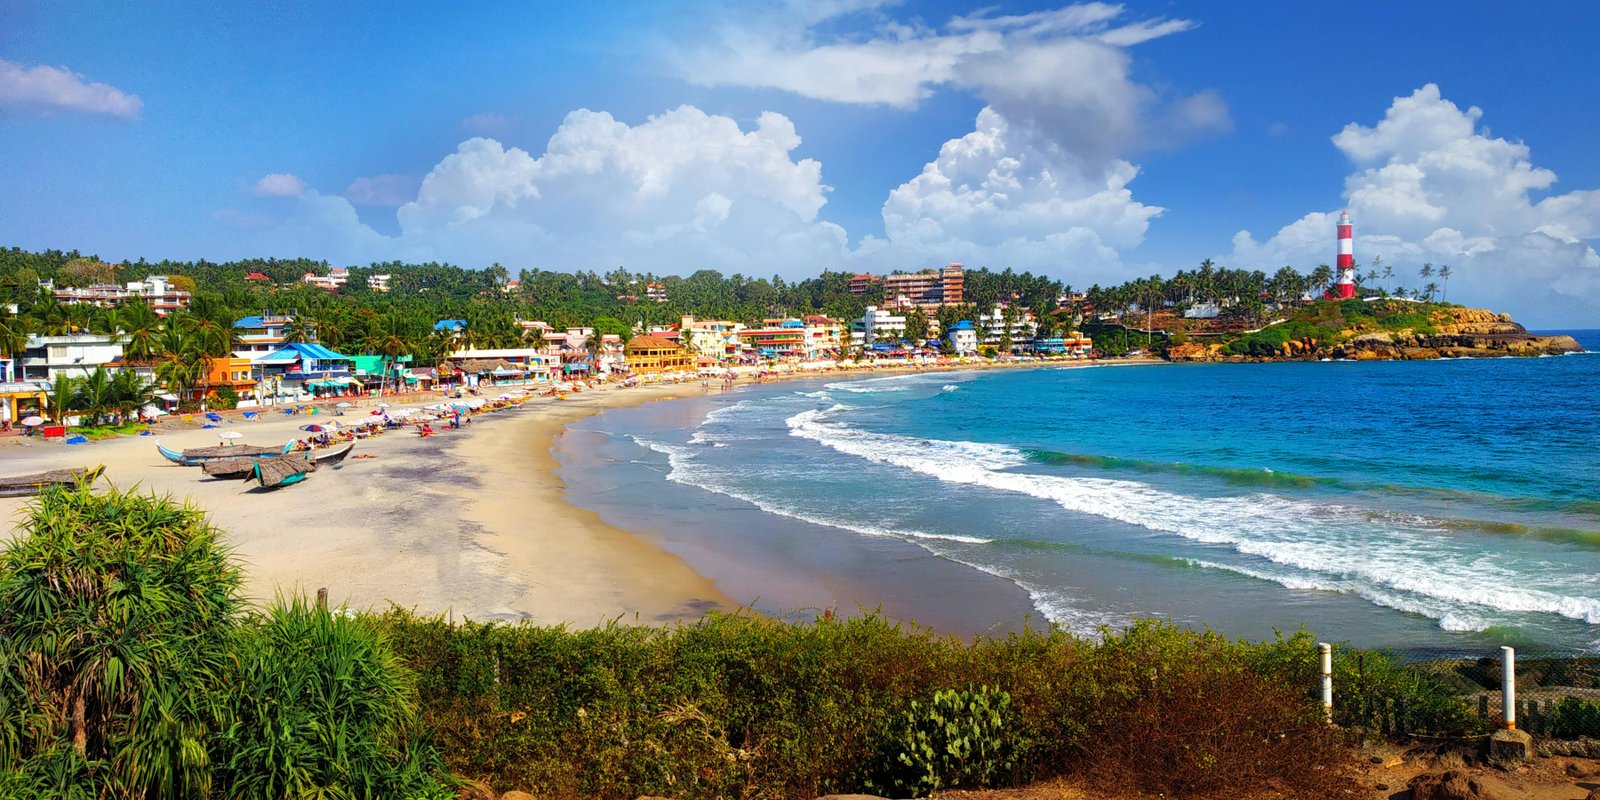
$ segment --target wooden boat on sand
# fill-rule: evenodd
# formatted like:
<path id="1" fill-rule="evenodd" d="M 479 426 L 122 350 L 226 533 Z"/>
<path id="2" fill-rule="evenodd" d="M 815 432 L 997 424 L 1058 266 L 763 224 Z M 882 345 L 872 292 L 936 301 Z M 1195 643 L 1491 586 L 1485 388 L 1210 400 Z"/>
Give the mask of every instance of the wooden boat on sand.
<path id="1" fill-rule="evenodd" d="M 169 449 L 157 442 L 156 445 L 161 455 L 171 462 L 183 466 L 200 466 L 208 461 L 223 459 L 279 456 L 287 454 L 292 450 L 294 443 L 290 442 L 280 447 L 265 447 L 242 445 L 190 448 L 180 452 Z"/>
<path id="2" fill-rule="evenodd" d="M 309 473 L 317 467 L 305 453 L 291 453 L 281 456 L 255 461 L 252 465 L 249 479 L 256 479 L 262 488 L 278 488 L 302 482 Z"/>
<path id="3" fill-rule="evenodd" d="M 330 467 L 339 463 L 347 457 L 353 450 L 356 443 L 352 441 L 341 446 L 331 448 L 321 451 L 313 451 L 308 454 L 313 464 L 318 468 Z"/>
<path id="4" fill-rule="evenodd" d="M 13 497 L 30 496 L 52 487 L 70 488 L 76 486 L 80 482 L 92 483 L 102 474 L 104 467 L 100 465 L 92 467 L 53 470 L 34 474 L 0 478 L 0 497 Z"/>

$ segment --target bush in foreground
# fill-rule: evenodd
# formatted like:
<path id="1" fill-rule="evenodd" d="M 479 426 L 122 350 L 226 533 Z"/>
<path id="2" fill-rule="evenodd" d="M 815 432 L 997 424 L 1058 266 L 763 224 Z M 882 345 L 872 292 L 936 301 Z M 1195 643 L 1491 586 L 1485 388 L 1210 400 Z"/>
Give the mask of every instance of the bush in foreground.
<path id="1" fill-rule="evenodd" d="M 35 502 L 19 536 L 0 549 L 0 795 L 9 798 L 276 798 L 312 796 L 348 798 L 447 797 L 428 751 L 411 735 L 413 690 L 376 629 L 367 621 L 338 618 L 297 601 L 257 616 L 245 616 L 239 592 L 241 577 L 202 511 L 163 498 L 83 487 L 70 491 L 48 491 Z"/>
<path id="2" fill-rule="evenodd" d="M 1305 634 L 1259 645 L 1149 622 L 1092 642 L 1049 628 L 967 643 L 867 616 L 797 625 L 723 614 L 672 629 L 608 626 L 592 630 L 472 623 L 458 625 L 393 609 L 383 618 L 397 651 L 418 674 L 423 714 L 452 770 L 502 789 L 520 789 L 551 797 L 800 798 L 915 782 L 898 767 L 933 768 L 933 779 L 1012 785 L 1058 776 L 1084 775 L 1140 791 L 1182 791 L 1187 796 L 1229 796 L 1267 786 L 1294 797 L 1331 795 L 1340 787 L 1348 754 L 1338 733 L 1325 726 L 1302 666 L 1315 658 L 1315 645 Z M 998 757 L 970 763 L 971 750 L 928 739 L 934 755 L 910 766 L 899 760 L 930 703 L 956 712 L 949 694 L 986 686 L 1009 697 L 1009 711 L 965 728 L 989 739 Z"/>

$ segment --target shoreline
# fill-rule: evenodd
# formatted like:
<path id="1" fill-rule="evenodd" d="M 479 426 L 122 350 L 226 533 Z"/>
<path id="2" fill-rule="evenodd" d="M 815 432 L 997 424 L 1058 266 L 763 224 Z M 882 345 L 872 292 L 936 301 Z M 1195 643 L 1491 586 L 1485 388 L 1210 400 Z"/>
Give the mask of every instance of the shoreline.
<path id="1" fill-rule="evenodd" d="M 248 490 L 240 482 L 205 479 L 199 469 L 167 464 L 155 451 L 154 442 L 178 449 L 216 444 L 214 430 L 168 430 L 157 436 L 127 436 L 76 446 L 15 441 L 0 450 L 0 474 L 20 474 L 64 467 L 105 464 L 100 484 L 170 495 L 203 508 L 225 536 L 244 572 L 246 597 L 264 603 L 289 590 L 310 593 L 327 586 L 332 603 L 380 610 L 392 603 L 428 615 L 590 626 L 615 620 L 654 625 L 698 619 L 711 610 L 735 611 L 741 608 L 711 581 L 648 536 L 607 523 L 594 512 L 569 502 L 555 453 L 570 425 L 604 411 L 714 392 L 688 382 L 591 389 L 559 398 L 536 396 L 519 407 L 476 417 L 470 427 L 423 439 L 407 428 L 357 443 L 355 457 L 294 487 L 274 491 Z M 1053 367 L 1076 362 L 1026 362 L 993 364 L 909 365 L 874 369 L 784 373 L 740 381 L 740 386 L 804 379 L 848 380 L 903 373 Z M 271 444 L 304 435 L 298 426 L 321 418 L 299 415 L 246 422 L 230 416 L 222 427 L 246 434 L 240 443 Z M 31 498 L 0 498 L 0 517 L 13 535 Z M 361 398 L 349 412 L 360 417 L 384 398 Z M 434 399 L 407 398 L 396 402 L 423 406 Z"/>

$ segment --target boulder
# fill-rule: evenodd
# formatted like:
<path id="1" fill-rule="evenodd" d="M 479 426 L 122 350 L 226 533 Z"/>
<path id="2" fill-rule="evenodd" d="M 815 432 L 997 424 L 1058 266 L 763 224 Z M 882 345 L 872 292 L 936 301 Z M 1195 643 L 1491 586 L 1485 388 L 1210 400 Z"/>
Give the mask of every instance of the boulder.
<path id="1" fill-rule="evenodd" d="M 1495 776 L 1468 770 L 1449 770 L 1441 773 L 1426 773 L 1411 779 L 1409 786 L 1413 800 L 1514 800 L 1520 795 Z"/>

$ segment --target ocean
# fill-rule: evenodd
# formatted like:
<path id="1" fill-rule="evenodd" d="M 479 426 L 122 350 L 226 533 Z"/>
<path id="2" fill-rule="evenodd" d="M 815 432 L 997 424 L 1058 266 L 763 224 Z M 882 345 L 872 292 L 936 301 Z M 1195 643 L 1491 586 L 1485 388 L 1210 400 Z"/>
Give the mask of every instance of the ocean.
<path id="1" fill-rule="evenodd" d="M 1600 354 L 1557 357 L 1434 361 L 1053 367 L 785 382 L 608 412 L 581 422 L 559 448 L 571 500 L 676 552 L 735 599 L 770 614 L 804 616 L 825 607 L 873 609 L 957 633 L 998 632 L 1043 618 L 1085 633 L 1148 616 L 1257 639 L 1304 626 L 1322 638 L 1411 651 L 1476 653 L 1504 643 L 1542 651 L 1600 652 Z M 1600 331 L 1573 332 L 1589 350 L 1600 350 Z"/>

